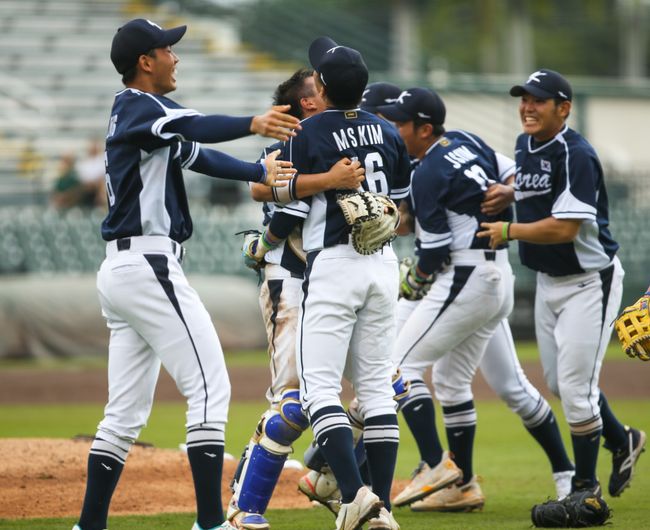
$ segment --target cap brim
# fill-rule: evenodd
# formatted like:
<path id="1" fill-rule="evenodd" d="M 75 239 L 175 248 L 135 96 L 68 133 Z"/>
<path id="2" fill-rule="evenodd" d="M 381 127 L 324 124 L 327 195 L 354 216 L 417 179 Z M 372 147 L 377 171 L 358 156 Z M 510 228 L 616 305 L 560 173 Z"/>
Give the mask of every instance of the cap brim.
<path id="1" fill-rule="evenodd" d="M 395 105 L 382 105 L 377 107 L 376 108 L 376 113 L 379 113 L 387 119 L 394 122 L 404 122 L 413 121 L 414 117 L 400 109 Z"/>
<path id="2" fill-rule="evenodd" d="M 326 52 L 332 48 L 333 48 L 339 45 L 329 37 L 324 36 L 318 38 L 311 43 L 308 54 L 310 63 L 313 68 L 317 70 Z"/>
<path id="3" fill-rule="evenodd" d="M 553 94 L 538 87 L 533 85 L 516 85 L 511 88 L 509 92 L 511 96 L 516 97 L 521 96 L 525 94 L 530 94 L 536 97 L 546 99 L 550 99 L 555 97 Z"/>
<path id="4" fill-rule="evenodd" d="M 374 105 L 366 105 L 362 102 L 360 106 L 361 109 L 368 112 L 375 114 L 378 112 L 378 106 Z"/>
<path id="5" fill-rule="evenodd" d="M 177 27 L 166 30 L 164 30 L 164 34 L 159 44 L 159 47 L 171 46 L 179 42 L 184 35 L 187 29 L 186 25 Z"/>

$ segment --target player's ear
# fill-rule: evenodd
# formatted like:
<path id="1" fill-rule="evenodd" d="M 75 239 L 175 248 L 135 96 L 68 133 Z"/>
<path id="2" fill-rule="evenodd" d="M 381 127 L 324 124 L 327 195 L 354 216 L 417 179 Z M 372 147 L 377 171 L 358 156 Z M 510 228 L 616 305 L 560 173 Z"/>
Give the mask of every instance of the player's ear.
<path id="1" fill-rule="evenodd" d="M 313 99 L 313 97 L 309 96 L 311 97 L 304 97 L 300 98 L 300 103 L 301 107 L 305 110 L 310 111 L 316 110 L 317 107 Z"/>
<path id="2" fill-rule="evenodd" d="M 421 138 L 428 138 L 433 135 L 433 125 L 429 123 L 425 123 L 421 125 L 420 125 L 418 129 L 418 133 Z"/>
<path id="3" fill-rule="evenodd" d="M 566 120 L 568 117 L 570 113 L 572 105 L 571 101 L 562 101 L 558 106 L 559 112 L 561 117 Z"/>
<path id="4" fill-rule="evenodd" d="M 146 54 L 141 54 L 138 60 L 138 64 L 141 69 L 146 72 L 151 72 L 153 68 L 153 61 L 155 58 L 155 50 Z"/>

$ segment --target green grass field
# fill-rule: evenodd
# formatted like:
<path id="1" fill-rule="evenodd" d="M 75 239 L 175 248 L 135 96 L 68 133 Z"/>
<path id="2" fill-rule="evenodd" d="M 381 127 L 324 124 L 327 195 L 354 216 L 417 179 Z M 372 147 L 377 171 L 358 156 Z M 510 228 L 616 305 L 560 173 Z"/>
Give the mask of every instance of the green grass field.
<path id="1" fill-rule="evenodd" d="M 542 453 L 514 415 L 500 401 L 477 403 L 479 419 L 476 441 L 475 470 L 482 478 L 482 486 L 487 499 L 483 512 L 467 514 L 414 514 L 406 509 L 396 510 L 396 516 L 404 530 L 445 529 L 530 529 L 530 507 L 552 495 L 554 490 L 548 465 Z M 102 405 L 0 406 L 0 437 L 56 437 L 67 438 L 79 433 L 92 433 L 102 414 Z M 614 528 L 639 529 L 649 527 L 650 507 L 645 501 L 644 492 L 650 488 L 650 458 L 644 455 L 640 460 L 632 487 L 617 499 L 606 498 L 614 510 Z M 142 432 L 141 440 L 153 443 L 159 447 L 174 448 L 184 440 L 184 406 L 178 403 L 156 403 L 149 424 Z M 260 403 L 232 404 L 227 436 L 226 450 L 235 455 L 239 454 L 265 404 Z M 333 529 L 333 520 L 326 510 L 317 508 L 309 510 L 276 510 L 268 512 L 275 530 L 306 529 Z M 168 514 L 155 517 L 110 517 L 110 530 L 158 529 L 190 529 L 193 514 Z M 647 411 L 650 401 L 611 400 L 612 405 L 621 419 L 647 431 L 650 427 Z M 397 472 L 397 477 L 406 478 L 417 462 L 417 452 L 409 431 L 403 425 Z M 22 529 L 71 528 L 73 520 L 69 519 L 0 520 L 0 529 Z M 602 450 L 598 475 L 605 484 L 609 473 L 609 453 Z M 310 438 L 306 436 L 296 443 L 296 455 L 299 459 Z M 560 419 L 563 415 L 556 401 L 551 404 Z M 561 421 L 562 432 L 568 443 L 567 430 Z"/>

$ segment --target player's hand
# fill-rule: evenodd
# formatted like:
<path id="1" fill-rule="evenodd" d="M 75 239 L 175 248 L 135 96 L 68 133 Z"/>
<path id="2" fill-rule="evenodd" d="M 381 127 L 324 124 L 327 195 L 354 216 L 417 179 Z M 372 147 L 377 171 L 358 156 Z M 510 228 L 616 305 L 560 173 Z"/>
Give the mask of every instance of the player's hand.
<path id="1" fill-rule="evenodd" d="M 476 233 L 476 236 L 481 238 L 490 237 L 490 246 L 493 250 L 508 241 L 507 237 L 504 238 L 504 226 L 507 223 L 499 221 L 500 222 L 488 223 L 484 222 L 480 225 L 484 230 Z M 507 225 L 505 229 L 507 233 Z"/>
<path id="2" fill-rule="evenodd" d="M 514 187 L 498 183 L 494 183 L 487 190 L 483 201 L 481 204 L 481 213 L 491 216 L 497 215 L 507 208 L 514 200 Z"/>
<path id="3" fill-rule="evenodd" d="M 293 165 L 291 161 L 277 160 L 277 156 L 282 152 L 278 149 L 269 154 L 264 160 L 264 164 L 267 170 L 266 177 L 264 184 L 271 187 L 282 187 L 286 186 L 288 182 L 296 174 L 296 169 L 292 167 Z"/>
<path id="4" fill-rule="evenodd" d="M 343 158 L 333 165 L 328 172 L 328 189 L 357 189 L 362 181 L 365 179 L 365 169 L 361 167 L 360 161 L 353 161 L 348 158 Z"/>
<path id="5" fill-rule="evenodd" d="M 295 130 L 301 130 L 300 122 L 297 118 L 287 113 L 291 106 L 289 105 L 274 106 L 262 115 L 254 116 L 252 120 L 250 130 L 252 133 L 267 137 L 275 138 L 281 141 L 285 141 L 297 134 Z"/>

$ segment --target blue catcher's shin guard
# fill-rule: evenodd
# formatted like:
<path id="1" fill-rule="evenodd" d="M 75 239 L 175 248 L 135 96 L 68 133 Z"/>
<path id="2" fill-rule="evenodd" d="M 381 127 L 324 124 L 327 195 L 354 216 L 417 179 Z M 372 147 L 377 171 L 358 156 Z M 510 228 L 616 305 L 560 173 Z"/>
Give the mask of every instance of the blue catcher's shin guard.
<path id="1" fill-rule="evenodd" d="M 250 443 L 246 452 L 246 459 L 235 487 L 235 494 L 237 506 L 240 511 L 251 513 L 263 514 L 266 510 L 272 494 L 287 457 L 292 451 L 291 445 L 309 424 L 307 419 L 303 414 L 296 389 L 282 393 L 282 399 L 278 406 L 279 410 L 270 410 L 265 413 L 258 427 L 255 439 Z"/>
<path id="2" fill-rule="evenodd" d="M 410 393 L 410 381 L 405 381 L 402 376 L 401 371 L 398 367 L 395 373 L 392 378 L 392 384 L 395 394 L 393 398 L 397 403 L 398 412 L 404 404 L 408 398 Z"/>

